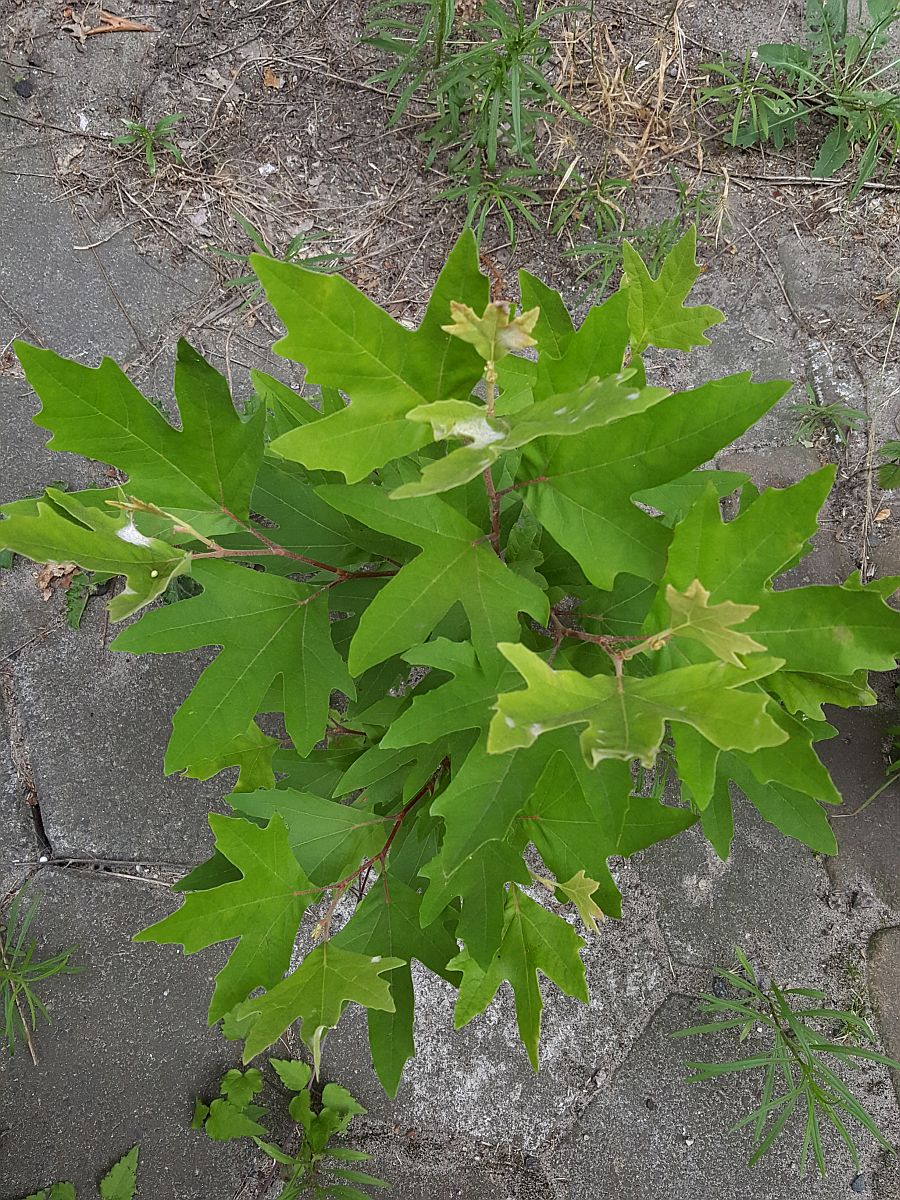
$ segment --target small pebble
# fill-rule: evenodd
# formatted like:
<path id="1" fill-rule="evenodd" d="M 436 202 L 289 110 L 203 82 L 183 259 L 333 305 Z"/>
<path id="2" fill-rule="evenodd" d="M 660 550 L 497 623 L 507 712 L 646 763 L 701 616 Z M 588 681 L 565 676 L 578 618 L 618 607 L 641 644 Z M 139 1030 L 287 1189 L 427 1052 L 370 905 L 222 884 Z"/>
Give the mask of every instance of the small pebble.
<path id="1" fill-rule="evenodd" d="M 527 1170 L 536 1170 L 539 1166 L 539 1160 L 535 1155 L 529 1154 L 524 1155 L 524 1165 Z"/>
<path id="2" fill-rule="evenodd" d="M 22 78 L 14 81 L 12 86 L 15 93 L 20 97 L 26 99 L 32 96 L 34 89 L 32 81 L 27 78 Z"/>
<path id="3" fill-rule="evenodd" d="M 719 998 L 726 998 L 728 994 L 728 986 L 725 980 L 721 976 L 717 975 L 713 977 L 712 987 L 712 991 L 715 996 Z"/>
<path id="4" fill-rule="evenodd" d="M 851 1181 L 851 1190 L 855 1193 L 863 1193 L 866 1189 L 866 1184 L 865 1175 L 859 1174 Z"/>

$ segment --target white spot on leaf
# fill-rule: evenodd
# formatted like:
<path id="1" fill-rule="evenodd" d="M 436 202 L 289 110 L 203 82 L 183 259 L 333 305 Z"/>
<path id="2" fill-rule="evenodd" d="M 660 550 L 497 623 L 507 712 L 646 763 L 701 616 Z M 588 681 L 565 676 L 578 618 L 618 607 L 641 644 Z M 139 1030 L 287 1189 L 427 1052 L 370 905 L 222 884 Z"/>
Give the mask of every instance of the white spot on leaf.
<path id="1" fill-rule="evenodd" d="M 451 436 L 465 438 L 476 448 L 482 448 L 504 439 L 505 434 L 491 427 L 486 419 L 480 417 L 457 421 L 448 426 L 434 429 L 438 438 Z"/>
<path id="2" fill-rule="evenodd" d="M 128 543 L 136 546 L 147 547 L 152 545 L 152 541 L 139 531 L 133 521 L 129 521 L 126 525 L 116 531 L 116 536 Z"/>

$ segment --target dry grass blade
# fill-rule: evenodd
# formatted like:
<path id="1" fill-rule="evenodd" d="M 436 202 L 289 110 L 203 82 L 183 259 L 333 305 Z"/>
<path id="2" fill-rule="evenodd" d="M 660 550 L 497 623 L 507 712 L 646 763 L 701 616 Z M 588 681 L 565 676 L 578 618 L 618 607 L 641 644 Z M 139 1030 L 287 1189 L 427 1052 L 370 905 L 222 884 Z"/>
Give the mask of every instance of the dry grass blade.
<path id="1" fill-rule="evenodd" d="M 574 108 L 606 136 L 609 152 L 622 163 L 621 173 L 632 182 L 655 175 L 664 162 L 688 151 L 700 167 L 703 160 L 702 142 L 693 122 L 693 89 L 684 54 L 685 37 L 678 16 L 681 0 L 677 0 L 667 23 L 655 33 L 648 47 L 621 46 L 613 37 L 609 25 L 589 19 L 564 32 L 561 51 L 560 88 Z"/>

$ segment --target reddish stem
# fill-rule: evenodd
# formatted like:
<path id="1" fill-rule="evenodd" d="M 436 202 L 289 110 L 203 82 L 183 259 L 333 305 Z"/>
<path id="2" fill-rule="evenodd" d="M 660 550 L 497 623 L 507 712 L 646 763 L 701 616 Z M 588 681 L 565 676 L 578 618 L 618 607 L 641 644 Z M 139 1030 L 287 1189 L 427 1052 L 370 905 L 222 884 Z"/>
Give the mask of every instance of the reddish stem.
<path id="1" fill-rule="evenodd" d="M 491 521 L 491 532 L 489 540 L 495 553 L 500 556 L 500 494 L 496 491 L 492 476 L 491 467 L 487 466 L 482 473 L 489 502 Z"/>
<path id="2" fill-rule="evenodd" d="M 545 476 L 540 476 L 514 484 L 506 488 L 500 490 L 495 494 L 498 498 L 502 497 L 511 492 L 533 485 L 549 481 L 549 478 Z"/>
<path id="3" fill-rule="evenodd" d="M 445 757 L 423 786 L 418 791 L 401 809 L 393 819 L 393 824 L 390 832 L 380 851 L 362 863 L 360 867 L 338 882 L 324 886 L 320 891 L 325 891 L 334 888 L 335 894 L 320 924 L 327 930 L 340 899 L 350 884 L 365 874 L 366 878 L 376 863 L 380 863 L 384 875 L 385 861 L 391 846 L 408 814 L 423 797 L 432 794 L 440 777 L 450 766 L 449 758 Z M 304 893 L 295 891 L 296 896 Z"/>

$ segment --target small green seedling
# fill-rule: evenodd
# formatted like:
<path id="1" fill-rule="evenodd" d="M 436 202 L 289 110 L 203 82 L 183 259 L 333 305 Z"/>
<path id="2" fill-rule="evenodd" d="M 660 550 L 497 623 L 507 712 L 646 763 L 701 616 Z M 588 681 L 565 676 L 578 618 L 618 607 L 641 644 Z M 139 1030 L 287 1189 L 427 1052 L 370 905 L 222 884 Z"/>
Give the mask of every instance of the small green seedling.
<path id="1" fill-rule="evenodd" d="M 0 924 L 0 1002 L 3 1018 L 3 1036 L 11 1055 L 15 1053 L 18 1038 L 23 1038 L 28 1044 L 31 1032 L 36 1028 L 39 1014 L 50 1023 L 51 1019 L 35 988 L 57 974 L 76 974 L 83 968 L 69 965 L 74 946 L 42 961 L 35 961 L 36 942 L 29 939 L 29 933 L 40 903 L 37 896 L 26 903 L 24 889 L 13 900 Z"/>
<path id="2" fill-rule="evenodd" d="M 143 148 L 144 155 L 150 174 L 155 175 L 158 167 L 157 156 L 163 152 L 170 154 L 177 164 L 183 163 L 183 155 L 171 137 L 172 128 L 175 123 L 183 119 L 183 114 L 175 113 L 163 117 L 151 128 L 127 119 L 121 120 L 127 131 L 113 140 L 113 146 L 137 146 Z"/>
<path id="3" fill-rule="evenodd" d="M 807 399 L 792 404 L 790 409 L 797 422 L 795 433 L 797 440 L 806 446 L 811 446 L 816 438 L 824 434 L 830 434 L 841 446 L 846 446 L 849 434 L 865 424 L 868 419 L 867 413 L 859 409 L 853 408 L 836 401 L 828 403 L 820 402 L 811 384 L 804 384 Z"/>
<path id="4" fill-rule="evenodd" d="M 263 232 L 241 213 L 235 212 L 233 216 L 252 243 L 254 249 L 244 254 L 212 247 L 212 252 L 220 257 L 249 265 L 252 254 L 258 254 L 284 263 L 297 263 L 305 269 L 326 272 L 336 271 L 347 256 L 335 250 L 316 254 L 307 253 L 320 240 L 332 237 L 328 232 L 301 232 L 293 236 L 283 251 L 279 252 L 267 241 Z M 225 286 L 231 288 L 252 287 L 244 302 L 246 308 L 262 293 L 262 286 L 254 272 L 250 271 L 227 281 Z"/>
<path id="5" fill-rule="evenodd" d="M 796 1112 L 805 1129 L 797 1161 L 804 1173 L 811 1150 L 820 1175 L 827 1174 L 822 1138 L 822 1121 L 832 1125 L 848 1149 L 855 1168 L 859 1170 L 859 1154 L 845 1118 L 862 1126 L 889 1153 L 893 1148 L 829 1062 L 835 1060 L 846 1068 L 867 1060 L 900 1070 L 900 1064 L 870 1048 L 878 1043 L 872 1030 L 857 1012 L 827 1008 L 823 991 L 805 988 L 784 988 L 773 982 L 763 985 L 743 952 L 735 946 L 740 972 L 719 969 L 715 972 L 726 985 L 723 995 L 703 994 L 702 1011 L 718 1019 L 674 1033 L 677 1038 L 736 1030 L 742 1045 L 753 1035 L 752 1053 L 731 1062 L 689 1063 L 689 1082 L 703 1082 L 745 1071 L 765 1071 L 760 1104 L 735 1124 L 731 1131 L 751 1126 L 755 1143 L 749 1162 L 755 1165 L 782 1135 Z M 765 1034 L 767 1045 L 760 1045 L 759 1034 Z"/>
<path id="6" fill-rule="evenodd" d="M 324 1085 L 318 1113 L 314 1108 L 311 1092 L 312 1068 L 306 1063 L 291 1060 L 269 1059 L 284 1087 L 293 1094 L 288 1111 L 299 1127 L 300 1146 L 293 1154 L 267 1140 L 267 1131 L 260 1121 L 266 1116 L 266 1109 L 252 1101 L 263 1088 L 263 1075 L 255 1068 L 228 1071 L 221 1080 L 219 1097 L 208 1105 L 201 1100 L 196 1101 L 191 1127 L 202 1130 L 214 1141 L 228 1141 L 248 1137 L 282 1168 L 284 1187 L 280 1195 L 281 1200 L 294 1200 L 303 1195 L 319 1200 L 368 1200 L 368 1196 L 358 1186 L 382 1188 L 388 1185 L 381 1180 L 341 1164 L 366 1162 L 371 1157 L 364 1152 L 330 1144 L 332 1139 L 345 1133 L 354 1117 L 367 1112 L 344 1087 L 331 1083 Z"/>
<path id="7" fill-rule="evenodd" d="M 452 185 L 439 194 L 439 198 L 450 200 L 465 199 L 468 207 L 465 226 L 472 229 L 480 246 L 488 218 L 495 212 L 501 219 L 508 236 L 511 248 L 515 248 L 517 241 L 516 216 L 520 217 L 535 230 L 539 230 L 539 223 L 533 209 L 541 205 L 540 196 L 524 181 L 534 181 L 541 173 L 534 168 L 509 168 L 492 177 L 484 176 L 479 163 L 475 165 L 462 183 Z"/>
<path id="8" fill-rule="evenodd" d="M 101 1200 L 134 1200 L 139 1153 L 139 1146 L 135 1145 L 123 1158 L 119 1160 L 99 1182 L 99 1192 Z M 76 1190 L 72 1183 L 62 1182 L 28 1196 L 23 1200 L 76 1200 Z"/>

